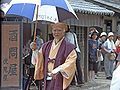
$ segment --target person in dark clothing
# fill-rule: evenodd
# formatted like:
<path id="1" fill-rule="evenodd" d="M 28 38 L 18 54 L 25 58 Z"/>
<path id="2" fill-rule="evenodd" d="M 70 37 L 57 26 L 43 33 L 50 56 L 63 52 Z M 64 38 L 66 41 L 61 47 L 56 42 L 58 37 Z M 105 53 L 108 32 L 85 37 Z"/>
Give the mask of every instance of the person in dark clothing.
<path id="1" fill-rule="evenodd" d="M 34 76 L 35 66 L 31 63 L 32 55 L 32 51 L 31 48 L 29 53 L 24 59 L 25 64 L 28 66 L 27 73 L 28 71 L 27 75 L 28 77 L 26 82 L 25 83 L 24 90 L 29 90 L 30 88 L 30 86 L 32 82 L 37 86 L 38 90 L 42 90 L 42 80 L 34 80 Z M 37 33 L 36 39 L 36 43 L 38 51 L 39 50 L 43 43 L 43 39 L 41 39 L 39 35 L 41 34 L 39 33 L 41 33 L 39 29 L 37 29 L 36 35 Z M 33 41 L 33 36 L 32 35 L 30 43 L 31 42 Z M 29 48 L 30 48 L 30 47 L 29 46 Z"/>
<path id="2" fill-rule="evenodd" d="M 24 90 L 30 90 L 30 86 L 33 80 L 34 80 L 33 75 L 34 77 L 34 69 L 35 71 L 33 64 L 32 66 L 30 60 L 31 62 L 31 56 L 32 52 L 30 52 L 30 54 L 26 57 L 24 59 L 25 63 L 28 67 L 27 70 L 27 74 L 26 72 L 27 76 L 28 76 L 26 81 L 25 84 Z"/>
<path id="3" fill-rule="evenodd" d="M 97 66 L 98 68 L 97 63 L 97 59 L 98 45 L 98 41 L 96 40 L 97 38 L 98 33 L 95 31 L 91 33 L 91 37 L 88 42 L 89 50 L 89 79 L 92 80 L 95 78 L 95 73 L 97 73 Z"/>
<path id="4" fill-rule="evenodd" d="M 30 90 L 30 86 L 31 86 L 32 82 L 35 84 L 35 86 L 37 86 L 38 90 L 42 90 L 42 80 L 36 80 L 36 81 L 34 81 L 34 71 L 35 71 L 35 68 L 34 65 L 32 65 L 32 63 L 31 63 L 32 50 L 30 51 L 30 54 L 25 58 L 25 64 L 27 64 L 28 65 L 28 69 L 27 69 L 27 76 L 28 76 L 26 83 L 25 84 L 24 90 Z M 28 61 L 29 60 L 29 61 Z M 29 64 L 29 65 L 28 64 Z"/>

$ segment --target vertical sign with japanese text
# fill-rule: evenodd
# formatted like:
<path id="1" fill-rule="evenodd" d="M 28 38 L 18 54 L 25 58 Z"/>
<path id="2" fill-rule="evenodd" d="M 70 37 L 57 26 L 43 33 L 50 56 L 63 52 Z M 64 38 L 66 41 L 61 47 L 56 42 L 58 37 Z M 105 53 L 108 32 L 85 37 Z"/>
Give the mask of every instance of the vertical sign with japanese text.
<path id="1" fill-rule="evenodd" d="M 20 57 L 20 24 L 3 24 L 2 27 L 2 46 L 1 44 L 2 48 L 2 52 L 1 65 L 2 66 L 1 69 L 1 87 L 19 87 L 20 79 L 19 81 L 20 77 L 20 59 L 19 61 Z"/>

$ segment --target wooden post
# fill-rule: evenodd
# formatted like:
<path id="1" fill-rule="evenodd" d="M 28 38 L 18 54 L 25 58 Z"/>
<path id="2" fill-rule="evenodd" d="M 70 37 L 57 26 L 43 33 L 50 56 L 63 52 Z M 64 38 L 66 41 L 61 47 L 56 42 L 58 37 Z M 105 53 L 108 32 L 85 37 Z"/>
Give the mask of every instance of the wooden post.
<path id="1" fill-rule="evenodd" d="M 118 18 L 114 17 L 112 19 L 112 31 L 115 32 L 117 31 L 117 19 Z"/>
<path id="2" fill-rule="evenodd" d="M 84 36 L 84 40 L 85 38 L 84 43 L 84 49 L 85 47 L 84 52 L 84 81 L 87 82 L 88 80 L 88 74 L 89 76 L 88 71 L 88 30 L 84 30 L 85 35 Z"/>

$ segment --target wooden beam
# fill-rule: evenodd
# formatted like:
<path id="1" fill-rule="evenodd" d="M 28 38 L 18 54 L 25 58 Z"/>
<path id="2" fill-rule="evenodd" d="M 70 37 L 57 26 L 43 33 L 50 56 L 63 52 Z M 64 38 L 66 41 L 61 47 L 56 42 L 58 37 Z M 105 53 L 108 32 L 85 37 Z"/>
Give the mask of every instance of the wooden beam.
<path id="1" fill-rule="evenodd" d="M 84 49 L 85 47 L 84 52 L 84 81 L 87 82 L 88 80 L 88 30 L 84 30 Z"/>

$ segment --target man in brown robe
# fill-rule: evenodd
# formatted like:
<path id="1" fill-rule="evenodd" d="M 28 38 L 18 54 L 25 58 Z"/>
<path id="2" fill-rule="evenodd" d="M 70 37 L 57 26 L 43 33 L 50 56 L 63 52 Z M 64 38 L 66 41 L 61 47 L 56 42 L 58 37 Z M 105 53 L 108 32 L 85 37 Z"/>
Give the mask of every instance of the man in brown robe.
<path id="1" fill-rule="evenodd" d="M 37 50 L 36 49 L 36 45 L 33 41 L 33 43 L 31 43 L 31 48 L 33 51 L 32 58 L 32 62 L 35 66 L 35 72 L 34 76 L 35 80 L 40 80 L 44 78 L 44 90 L 68 90 L 70 84 L 75 73 L 76 65 L 76 59 L 77 55 L 76 54 L 75 47 L 74 45 L 69 43 L 70 42 L 65 41 L 64 36 L 67 25 L 63 23 L 56 23 L 51 25 L 52 29 L 52 33 L 53 33 L 54 40 L 46 42 L 39 51 Z"/>

